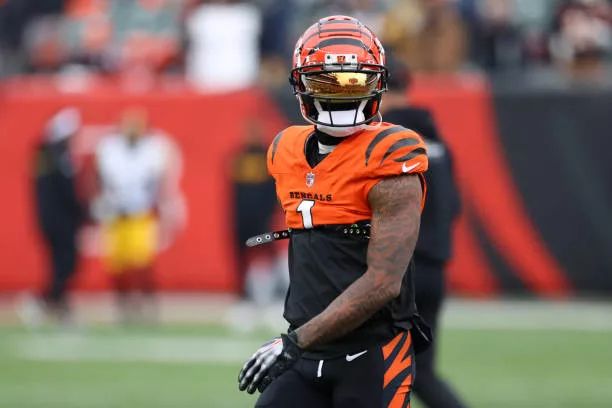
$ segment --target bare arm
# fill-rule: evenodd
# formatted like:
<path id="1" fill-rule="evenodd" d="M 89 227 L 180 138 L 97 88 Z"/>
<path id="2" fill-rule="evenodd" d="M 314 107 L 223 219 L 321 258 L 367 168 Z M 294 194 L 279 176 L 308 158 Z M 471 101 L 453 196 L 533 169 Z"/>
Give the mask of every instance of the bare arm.
<path id="1" fill-rule="evenodd" d="M 420 223 L 420 210 L 422 195 L 421 181 L 417 175 L 405 175 L 382 180 L 372 188 L 368 198 L 373 211 L 371 233 L 367 256 L 368 268 L 364 275 L 355 281 L 328 306 L 324 311 L 296 330 L 299 346 L 306 349 L 317 344 L 322 344 L 342 336 L 358 327 L 385 305 L 399 295 L 403 278 L 417 241 Z"/>

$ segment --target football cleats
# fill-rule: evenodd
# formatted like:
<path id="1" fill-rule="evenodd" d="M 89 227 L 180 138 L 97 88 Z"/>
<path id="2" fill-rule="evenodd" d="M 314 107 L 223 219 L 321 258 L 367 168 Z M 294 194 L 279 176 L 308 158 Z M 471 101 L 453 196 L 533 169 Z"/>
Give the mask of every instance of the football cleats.
<path id="1" fill-rule="evenodd" d="M 358 20 L 347 16 L 331 16 L 322 19 L 308 28 L 296 43 L 293 59 L 293 66 L 289 80 L 299 101 L 303 118 L 323 130 L 327 129 L 352 127 L 357 131 L 360 125 L 367 125 L 378 116 L 382 95 L 387 89 L 388 70 L 385 66 L 385 54 L 384 49 L 374 33 Z"/>

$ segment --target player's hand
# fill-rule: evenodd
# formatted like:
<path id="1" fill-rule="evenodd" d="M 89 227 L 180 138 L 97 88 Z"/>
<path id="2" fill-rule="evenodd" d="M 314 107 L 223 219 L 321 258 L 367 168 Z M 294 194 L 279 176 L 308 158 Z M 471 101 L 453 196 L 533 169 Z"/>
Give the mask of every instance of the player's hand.
<path id="1" fill-rule="evenodd" d="M 277 378 L 287 371 L 298 361 L 304 351 L 298 347 L 295 331 L 290 333 L 281 335 L 283 347 L 281 354 L 276 359 L 263 378 L 260 382 L 257 389 L 262 392 Z"/>
<path id="2" fill-rule="evenodd" d="M 261 381 L 271 366 L 282 352 L 283 348 L 283 343 L 281 338 L 273 338 L 262 345 L 251 357 L 244 365 L 241 370 L 238 378 L 239 384 L 239 389 L 242 391 L 246 390 L 249 394 L 253 394 L 258 387 Z"/>
<path id="3" fill-rule="evenodd" d="M 280 338 L 274 338 L 263 344 L 244 365 L 238 377 L 239 385 L 239 389 L 242 391 L 246 390 L 249 394 L 253 394 L 257 389 L 261 392 L 275 379 L 290 368 L 301 355 L 301 351 L 298 347 L 295 339 L 283 334 Z"/>

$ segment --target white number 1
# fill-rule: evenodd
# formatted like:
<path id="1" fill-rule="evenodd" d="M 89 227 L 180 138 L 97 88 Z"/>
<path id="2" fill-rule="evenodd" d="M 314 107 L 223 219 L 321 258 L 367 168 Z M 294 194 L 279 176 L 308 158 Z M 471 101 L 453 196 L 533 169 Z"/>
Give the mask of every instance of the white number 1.
<path id="1" fill-rule="evenodd" d="M 315 201 L 311 200 L 303 200 L 298 206 L 296 211 L 302 214 L 303 225 L 305 229 L 313 228 L 312 212 L 311 211 L 312 207 L 315 205 Z"/>

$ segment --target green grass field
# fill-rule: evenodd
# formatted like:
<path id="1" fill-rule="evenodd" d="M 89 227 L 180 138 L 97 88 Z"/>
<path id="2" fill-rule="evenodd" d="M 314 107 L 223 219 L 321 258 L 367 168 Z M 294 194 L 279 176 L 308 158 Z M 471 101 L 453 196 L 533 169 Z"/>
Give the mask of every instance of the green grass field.
<path id="1" fill-rule="evenodd" d="M 255 398 L 238 391 L 236 379 L 241 363 L 268 334 L 246 335 L 234 334 L 220 327 L 172 326 L 173 327 L 123 329 L 104 327 L 65 332 L 50 329 L 28 332 L 19 328 L 0 328 L 0 408 L 162 408 L 240 408 L 253 406 Z M 476 408 L 612 408 L 612 333 L 608 331 L 520 330 L 487 329 L 463 330 L 453 328 L 444 330 L 441 336 L 440 368 L 444 376 L 452 380 L 462 395 Z"/>

